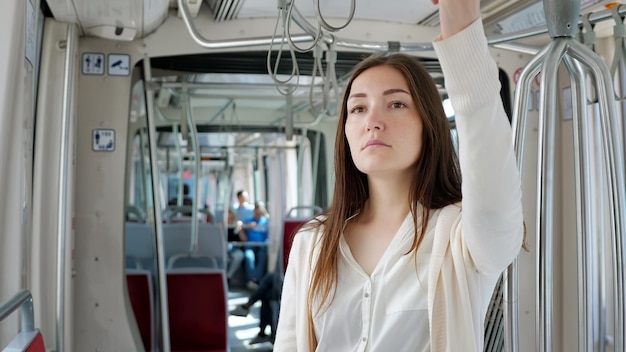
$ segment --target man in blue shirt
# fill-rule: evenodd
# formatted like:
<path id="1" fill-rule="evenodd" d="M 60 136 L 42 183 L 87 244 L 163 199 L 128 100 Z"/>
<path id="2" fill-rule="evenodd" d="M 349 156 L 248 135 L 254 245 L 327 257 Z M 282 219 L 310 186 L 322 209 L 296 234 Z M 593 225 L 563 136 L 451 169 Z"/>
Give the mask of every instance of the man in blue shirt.
<path id="1" fill-rule="evenodd" d="M 268 217 L 268 215 L 262 202 L 255 202 L 252 218 L 244 219 L 240 236 L 243 240 L 249 243 L 254 243 L 257 245 L 246 246 L 245 250 L 246 270 L 249 282 L 248 286 L 255 289 L 265 273 L 267 262 Z"/>
<path id="2" fill-rule="evenodd" d="M 237 217 L 239 221 L 246 221 L 254 216 L 254 205 L 248 202 L 248 198 L 249 196 L 247 191 L 243 190 L 239 190 L 237 193 L 238 204 L 234 207 L 237 213 Z"/>

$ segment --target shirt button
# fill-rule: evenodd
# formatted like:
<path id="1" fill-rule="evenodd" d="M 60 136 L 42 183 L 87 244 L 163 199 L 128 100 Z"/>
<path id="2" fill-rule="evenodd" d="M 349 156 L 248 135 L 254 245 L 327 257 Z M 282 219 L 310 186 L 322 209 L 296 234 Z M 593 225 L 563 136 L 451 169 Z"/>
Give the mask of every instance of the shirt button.
<path id="1" fill-rule="evenodd" d="M 368 339 L 366 337 L 362 337 L 362 341 L 364 342 Z"/>
<path id="2" fill-rule="evenodd" d="M 364 296 L 366 298 L 370 297 L 369 296 L 369 293 L 365 293 Z"/>

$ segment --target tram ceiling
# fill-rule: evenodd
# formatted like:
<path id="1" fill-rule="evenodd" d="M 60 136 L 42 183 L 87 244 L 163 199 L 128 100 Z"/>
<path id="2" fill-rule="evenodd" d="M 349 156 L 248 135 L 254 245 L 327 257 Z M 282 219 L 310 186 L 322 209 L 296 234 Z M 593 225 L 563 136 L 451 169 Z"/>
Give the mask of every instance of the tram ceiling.
<path id="1" fill-rule="evenodd" d="M 290 111 L 297 113 L 307 110 L 310 104 L 315 104 L 324 100 L 324 94 L 340 94 L 343 88 L 343 84 L 352 70 L 362 59 L 371 54 L 366 52 L 337 52 L 337 59 L 333 69 L 339 86 L 336 90 L 324 92 L 323 85 L 330 77 L 312 76 L 315 60 L 312 53 L 296 53 L 299 75 L 284 85 L 277 85 L 267 70 L 267 52 L 263 51 L 247 52 L 213 53 L 153 58 L 151 64 L 159 88 L 157 100 L 162 113 L 172 119 L 179 119 L 176 115 L 183 101 L 182 94 L 186 92 L 200 121 L 213 122 L 236 109 L 241 120 L 247 120 L 250 115 L 245 113 L 246 109 L 253 110 L 251 123 L 256 123 L 264 118 L 257 115 L 270 114 L 269 120 L 275 120 Z M 289 55 L 282 54 L 275 78 L 285 82 L 292 71 L 293 64 Z M 443 83 L 440 65 L 436 59 L 428 58 L 420 58 L 421 62 L 439 83 Z M 292 91 L 289 103 L 286 95 L 278 90 L 287 87 Z M 322 70 L 328 71 L 327 62 L 321 62 Z M 334 95 L 331 100 L 337 100 Z"/>
<path id="2" fill-rule="evenodd" d="M 207 174 L 217 171 L 223 171 L 226 167 L 239 163 L 248 163 L 257 159 L 261 156 L 274 153 L 281 149 L 294 149 L 303 141 L 301 136 L 296 136 L 295 140 L 287 143 L 284 132 L 276 128 L 272 129 L 264 126 L 248 127 L 235 132 L 224 132 L 217 129 L 201 128 L 198 134 L 198 142 L 203 173 Z M 174 172 L 194 169 L 195 154 L 188 141 L 183 138 L 180 133 L 175 133 L 164 128 L 158 128 L 157 151 L 160 168 L 165 172 Z"/>
<path id="3" fill-rule="evenodd" d="M 116 40 L 133 40 L 145 37 L 155 31 L 171 16 L 179 16 L 186 11 L 190 21 L 202 16 L 213 20 L 213 27 L 238 21 L 242 23 L 249 20 L 275 18 L 282 16 L 277 7 L 282 3 L 275 0 L 139 0 L 115 1 L 88 0 L 44 0 L 42 3 L 47 15 L 65 23 L 76 23 L 82 36 L 92 36 Z M 355 21 L 375 21 L 381 24 L 389 23 L 416 24 L 425 27 L 439 27 L 438 7 L 432 4 L 432 0 L 394 0 L 382 1 L 370 0 L 332 1 L 328 0 L 314 1 L 293 1 L 283 0 L 284 9 L 293 4 L 292 20 L 307 33 L 315 28 L 316 14 L 319 10 L 322 19 L 331 26 L 338 26 Z M 545 27 L 545 23 L 541 0 L 481 0 L 481 14 L 488 37 L 514 33 L 532 28 Z M 581 0 L 581 14 L 600 10 L 614 1 L 610 0 Z M 336 33 L 337 44 L 355 48 L 360 47 L 363 42 L 359 42 L 358 38 L 341 37 L 342 31 Z M 237 44 L 225 42 L 216 43 L 225 47 L 236 48 Z M 537 43 L 549 40 L 548 35 L 543 35 L 541 41 L 531 41 Z M 372 43 L 376 46 L 387 46 L 388 43 Z M 410 46 L 416 43 L 401 43 Z"/>
<path id="4" fill-rule="evenodd" d="M 87 0 L 44 0 L 53 16 L 60 21 L 78 24 L 81 34 L 119 40 L 130 40 L 144 37 L 155 31 L 162 23 L 170 11 L 179 7 L 179 0 L 139 0 L 117 1 Z M 342 25 L 347 19 L 414 24 L 435 27 L 439 26 L 437 6 L 433 5 L 431 0 L 397 0 L 337 1 L 323 0 L 318 2 L 312 1 L 294 1 L 294 7 L 304 18 L 315 18 L 318 4 L 321 15 L 333 26 Z M 262 18 L 276 18 L 278 14 L 277 0 L 184 0 L 190 15 L 194 18 L 204 11 L 217 23 Z M 487 23 L 495 23 L 536 2 L 536 0 L 481 0 L 482 16 Z M 284 6 L 288 6 L 292 1 L 283 1 Z M 351 19 L 351 8 L 354 4 L 354 12 Z"/>

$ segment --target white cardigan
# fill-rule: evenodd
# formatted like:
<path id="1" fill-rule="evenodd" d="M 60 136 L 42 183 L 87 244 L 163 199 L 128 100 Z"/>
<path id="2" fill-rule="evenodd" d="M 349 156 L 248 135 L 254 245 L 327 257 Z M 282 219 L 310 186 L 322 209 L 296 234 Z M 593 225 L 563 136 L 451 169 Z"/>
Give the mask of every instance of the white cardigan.
<path id="1" fill-rule="evenodd" d="M 477 21 L 464 30 L 445 40 L 433 42 L 446 79 L 446 87 L 455 111 L 459 143 L 463 202 L 432 211 L 424 243 L 418 252 L 418 263 L 421 254 L 430 259 L 417 265 L 425 271 L 426 285 L 420 282 L 421 274 L 396 269 L 404 262 L 413 262 L 410 255 L 403 255 L 413 235 L 413 225 L 408 216 L 381 259 L 384 273 L 380 278 L 363 276 L 354 266 L 347 246 L 343 239 L 339 258 L 341 286 L 351 289 L 348 293 L 336 292 L 334 304 L 344 304 L 337 310 L 330 309 L 315 319 L 315 328 L 320 345 L 328 346 L 323 350 L 333 350 L 333 339 L 341 340 L 340 346 L 350 346 L 353 351 L 415 351 L 417 347 L 434 351 L 483 351 L 484 319 L 495 284 L 499 276 L 519 253 L 523 235 L 523 223 L 520 182 L 512 146 L 511 129 L 500 100 L 499 91 L 500 87 L 497 66 L 489 54 L 481 20 Z M 313 250 L 313 264 L 318 254 L 317 233 L 302 231 L 295 237 L 283 288 L 280 317 L 274 351 L 308 351 L 307 314 L 306 302 L 311 272 L 309 259 Z M 427 312 L 429 329 L 407 333 L 406 324 L 424 321 Z M 391 290 L 383 284 L 394 281 L 401 284 L 406 295 L 385 294 Z M 398 310 L 402 316 L 390 311 L 389 305 L 410 308 Z M 427 291 L 427 310 L 419 301 Z M 388 275 L 401 275 L 389 281 Z M 352 305 L 359 305 L 350 311 Z"/>

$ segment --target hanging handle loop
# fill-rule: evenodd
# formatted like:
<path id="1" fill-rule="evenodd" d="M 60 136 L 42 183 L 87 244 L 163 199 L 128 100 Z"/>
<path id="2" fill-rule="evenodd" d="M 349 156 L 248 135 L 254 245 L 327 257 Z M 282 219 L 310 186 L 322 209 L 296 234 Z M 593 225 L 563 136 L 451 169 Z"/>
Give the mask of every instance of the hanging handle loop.
<path id="1" fill-rule="evenodd" d="M 610 69 L 610 73 L 613 81 L 613 87 L 616 100 L 626 100 L 626 95 L 623 91 L 622 86 L 622 80 L 619 69 L 626 56 L 626 46 L 624 43 L 626 36 L 626 26 L 624 23 L 624 16 L 619 14 L 622 4 L 611 9 L 611 13 L 615 23 L 614 29 L 615 49 Z"/>

